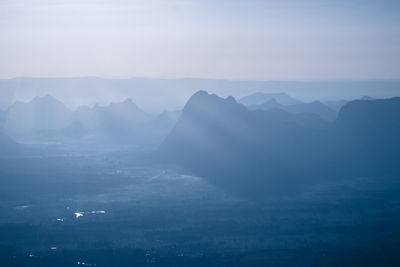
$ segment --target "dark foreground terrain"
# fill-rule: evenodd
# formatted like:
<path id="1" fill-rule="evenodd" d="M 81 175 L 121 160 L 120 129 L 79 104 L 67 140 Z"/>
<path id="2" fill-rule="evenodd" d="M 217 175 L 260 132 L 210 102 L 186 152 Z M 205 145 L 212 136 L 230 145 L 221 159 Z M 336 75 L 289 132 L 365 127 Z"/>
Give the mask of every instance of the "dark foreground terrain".
<path id="1" fill-rule="evenodd" d="M 147 157 L 122 152 L 96 153 L 65 153 L 56 150 L 28 157 L 1 158 L 0 163 L 0 266 L 216 266 L 400 266 L 400 182 L 398 177 L 363 177 L 343 179 L 316 186 L 302 193 L 287 197 L 271 197 L 261 202 L 243 198 L 224 191 L 208 183 L 199 177 L 195 177 L 151 163 Z"/>

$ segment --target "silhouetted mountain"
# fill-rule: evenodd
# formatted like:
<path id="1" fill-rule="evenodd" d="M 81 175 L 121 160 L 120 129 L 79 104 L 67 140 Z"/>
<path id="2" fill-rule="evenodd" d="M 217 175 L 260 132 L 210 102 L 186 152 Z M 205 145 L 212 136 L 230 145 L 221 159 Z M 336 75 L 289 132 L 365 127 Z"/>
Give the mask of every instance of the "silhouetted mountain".
<path id="1" fill-rule="evenodd" d="M 66 129 L 67 133 L 71 134 L 76 138 L 90 138 L 97 142 L 99 138 L 104 139 L 105 137 L 109 141 L 120 143 L 135 140 L 136 142 L 138 137 L 143 135 L 144 125 L 150 121 L 151 117 L 133 103 L 131 99 L 127 99 L 123 102 L 117 103 L 112 103 L 107 106 L 99 106 L 97 105 L 92 108 L 86 107 L 80 107 L 74 112 L 73 117 L 72 124 Z"/>
<path id="2" fill-rule="evenodd" d="M 342 156 L 353 165 L 350 169 L 361 170 L 364 174 L 377 173 L 400 173 L 400 122 L 399 118 L 400 110 L 400 97 L 396 98 L 376 100 L 358 100 L 352 101 L 343 106 L 335 123 L 333 129 L 335 140 L 334 146 L 336 151 L 340 148 Z"/>
<path id="3" fill-rule="evenodd" d="M 341 100 L 337 100 L 323 101 L 322 103 L 324 104 L 336 112 L 340 112 L 339 111 L 345 104 L 349 102 L 349 101 L 342 99 Z M 368 96 L 364 96 L 359 100 L 374 100 L 376 99 Z"/>
<path id="4" fill-rule="evenodd" d="M 243 104 L 247 106 L 261 105 L 273 99 L 280 104 L 285 105 L 290 105 L 299 104 L 302 102 L 296 99 L 295 99 L 284 93 L 264 93 L 258 92 L 245 97 L 244 97 L 239 100 L 239 103 Z"/>
<path id="5" fill-rule="evenodd" d="M 264 192 L 266 188 L 271 189 L 296 187 L 296 183 L 291 179 L 301 167 L 303 172 L 313 172 L 313 168 L 306 169 L 315 160 L 312 151 L 316 149 L 321 134 L 317 127 L 309 127 L 311 123 L 303 123 L 303 117 L 296 116 L 279 109 L 250 111 L 231 97 L 223 99 L 200 90 L 190 98 L 173 130 L 160 147 L 158 153 L 164 160 L 177 164 L 206 177 L 210 177 L 213 182 L 220 183 L 244 190 Z M 287 164 L 291 164 L 289 168 Z"/>
<path id="6" fill-rule="evenodd" d="M 400 172 L 400 148 L 398 138 L 400 131 L 398 116 L 400 112 L 400 98 L 374 101 L 352 101 L 343 107 L 337 120 L 329 130 L 316 127 L 314 119 L 305 123 L 304 116 L 294 115 L 279 109 L 272 109 L 268 111 L 259 110 L 251 111 L 239 104 L 231 97 L 225 99 L 200 91 L 193 95 L 186 104 L 181 116 L 170 134 L 159 148 L 158 155 L 166 162 L 177 164 L 192 172 L 205 177 L 214 182 L 241 192 L 249 193 L 254 196 L 272 193 L 280 193 L 318 181 L 334 177 L 338 179 L 347 175 L 370 175 Z"/>
<path id="7" fill-rule="evenodd" d="M 159 145 L 172 128 L 179 116 L 179 112 L 165 112 L 159 116 L 155 117 L 148 115 L 129 99 L 122 102 L 112 103 L 107 106 L 95 106 L 91 108 L 84 106 L 78 108 L 73 112 L 64 106 L 64 104 L 50 96 L 36 97 L 31 101 L 27 103 L 17 102 L 10 107 L 4 114 L 4 123 L 2 124 L 2 113 L 0 113 L 0 130 L 3 124 L 5 133 L 19 141 L 24 142 L 42 142 L 61 143 L 71 145 L 77 144 L 81 145 L 88 144 L 100 147 L 109 147 L 117 144 L 121 145 L 140 146 L 141 148 L 150 149 Z"/>
<path id="8" fill-rule="evenodd" d="M 90 77 L 77 77 L 73 78 L 26 78 L 0 79 L 0 108 L 6 108 L 16 100 L 32 98 L 36 95 L 50 94 L 70 106 L 92 105 L 99 103 L 117 102 L 128 97 L 132 99 L 143 108 L 150 109 L 174 109 L 183 106 L 189 97 L 197 91 L 205 88 L 221 96 L 236 95 L 249 95 L 256 92 L 284 92 L 293 96 L 301 95 L 304 99 L 312 100 L 317 99 L 335 99 L 339 98 L 352 99 L 365 95 L 377 98 L 385 98 L 398 95 L 400 79 L 386 80 L 310 82 L 282 81 L 244 81 L 190 78 L 176 79 L 137 78 L 121 79 L 113 79 Z M 261 104 L 269 99 L 264 99 L 260 102 L 250 104 Z"/>
<path id="9" fill-rule="evenodd" d="M 374 101 L 366 100 L 358 100 L 352 101 L 345 105 L 340 111 L 334 126 L 336 131 L 340 131 L 341 134 L 346 134 L 346 136 L 353 138 L 359 142 L 366 142 L 375 143 L 380 145 L 385 144 L 397 144 L 400 142 L 398 137 L 400 134 L 400 122 L 399 118 L 400 110 L 400 97 L 395 98 L 375 100 Z"/>
<path id="10" fill-rule="evenodd" d="M 4 127 L 4 131 L 9 135 L 14 137 L 24 137 L 34 138 L 44 136 L 58 131 L 66 127 L 71 121 L 72 112 L 62 103 L 49 95 L 42 97 L 36 97 L 31 101 L 26 103 L 20 102 L 15 103 L 6 111 Z"/>
<path id="11" fill-rule="evenodd" d="M 180 113 L 181 112 L 164 112 L 158 116 L 154 117 L 147 114 L 133 103 L 129 98 L 123 102 L 113 103 L 107 106 L 95 106 L 91 108 L 84 106 L 77 109 L 74 113 L 72 122 L 65 131 L 65 135 L 73 141 L 77 140 L 100 145 L 109 144 L 132 145 L 147 149 L 153 149 L 158 146 L 170 131 L 174 125 Z"/>
<path id="12" fill-rule="evenodd" d="M 108 117 L 109 120 L 116 119 L 120 119 L 127 123 L 134 124 L 147 122 L 149 120 L 150 116 L 147 114 L 128 98 L 124 102 L 118 103 L 112 103 L 107 107 L 103 107 L 97 106 L 94 108 L 98 113 L 102 113 L 103 117 Z"/>

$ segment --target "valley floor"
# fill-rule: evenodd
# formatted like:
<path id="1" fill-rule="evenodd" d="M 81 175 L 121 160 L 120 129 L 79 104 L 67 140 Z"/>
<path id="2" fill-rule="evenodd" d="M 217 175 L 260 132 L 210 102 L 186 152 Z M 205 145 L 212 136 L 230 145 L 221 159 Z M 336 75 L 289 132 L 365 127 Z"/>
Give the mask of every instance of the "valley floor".
<path id="1" fill-rule="evenodd" d="M 0 266 L 220 266 L 400 266 L 400 177 L 371 177 L 332 182 L 312 188 L 300 195 L 291 197 L 271 198 L 262 202 L 248 200 L 217 188 L 198 177 L 190 176 L 179 171 L 152 163 L 144 156 L 120 152 L 111 152 L 99 154 L 56 153 L 17 158 L 0 158 Z"/>

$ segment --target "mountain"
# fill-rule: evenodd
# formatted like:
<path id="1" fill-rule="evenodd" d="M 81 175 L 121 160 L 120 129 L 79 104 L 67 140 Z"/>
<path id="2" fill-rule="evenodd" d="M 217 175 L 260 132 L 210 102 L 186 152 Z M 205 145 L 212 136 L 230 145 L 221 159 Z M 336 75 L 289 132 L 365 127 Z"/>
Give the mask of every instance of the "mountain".
<path id="1" fill-rule="evenodd" d="M 259 110 L 251 111 L 231 97 L 224 99 L 214 95 L 210 95 L 203 91 L 199 91 L 191 97 L 185 106 L 180 117 L 172 131 L 161 145 L 157 153 L 164 161 L 182 166 L 186 169 L 202 176 L 207 177 L 212 181 L 242 191 L 254 192 L 260 190 L 259 193 L 264 194 L 266 188 L 271 191 L 296 187 L 296 183 L 290 178 L 294 175 L 301 175 L 305 181 L 309 178 L 304 174 L 313 172 L 313 168 L 305 167 L 314 165 L 314 155 L 310 152 L 318 148 L 320 132 L 316 127 L 308 127 L 302 122 L 302 118 L 278 109 L 274 109 L 267 111 Z"/>
<path id="2" fill-rule="evenodd" d="M 336 117 L 336 112 L 327 106 L 322 103 L 318 101 L 314 101 L 310 103 L 303 103 L 291 105 L 283 105 L 279 103 L 273 98 L 260 105 L 252 105 L 247 107 L 252 110 L 260 109 L 265 110 L 269 110 L 275 108 L 281 109 L 294 114 L 306 113 L 315 114 L 328 121 L 333 121 Z"/>
<path id="3" fill-rule="evenodd" d="M 372 143 L 376 143 L 381 145 L 385 143 L 389 144 L 397 144 L 400 142 L 397 137 L 400 135 L 400 122 L 399 118 L 400 110 L 400 97 L 395 97 L 397 98 L 373 100 L 358 100 L 352 101 L 343 106 L 339 113 L 338 117 L 335 123 L 335 130 L 340 131 L 340 133 L 345 134 L 349 137 L 356 139 L 361 142 L 367 141 Z"/>
<path id="4" fill-rule="evenodd" d="M 376 173 L 400 173 L 400 122 L 399 118 L 400 110 L 400 97 L 395 98 L 374 100 L 358 100 L 352 101 L 343 106 L 333 127 L 332 134 L 335 136 L 333 144 L 335 150 L 341 149 L 341 153 L 347 162 L 351 162 L 353 169 L 359 170 L 365 174 Z"/>
<path id="5" fill-rule="evenodd" d="M 275 100 L 278 103 L 282 105 L 292 105 L 299 104 L 302 102 L 296 99 L 295 99 L 284 93 L 266 93 L 258 92 L 245 97 L 244 97 L 239 100 L 239 103 L 244 104 L 242 105 L 248 106 L 261 105 L 271 100 Z"/>
<path id="6" fill-rule="evenodd" d="M 66 127 L 71 121 L 72 112 L 61 102 L 51 96 L 47 95 L 42 97 L 37 96 L 32 101 L 25 103 L 18 101 L 8 108 L 5 115 L 4 130 L 7 134 L 13 137 L 34 138 L 32 137 L 39 138 L 52 134 Z"/>
<path id="7" fill-rule="evenodd" d="M 73 113 L 72 122 L 66 130 L 67 133 L 75 138 L 92 138 L 93 140 L 104 139 L 114 142 L 126 142 L 135 140 L 144 134 L 144 127 L 152 118 L 142 110 L 130 99 L 126 99 L 124 102 L 112 103 L 107 106 L 99 106 L 97 105 L 92 108 L 86 107 L 87 106 L 80 107 Z"/>
<path id="8" fill-rule="evenodd" d="M 359 100 L 349 102 L 342 108 L 336 121 L 326 128 L 315 127 L 315 120 L 308 121 L 299 114 L 292 114 L 280 109 L 250 111 L 230 97 L 224 99 L 200 90 L 190 98 L 175 126 L 157 151 L 157 155 L 162 161 L 179 166 L 226 188 L 255 197 L 292 192 L 308 185 L 332 179 L 339 179 L 352 175 L 361 176 L 393 174 L 400 174 L 400 140 L 400 127 L 398 117 L 400 113 L 400 98 L 371 101 Z"/>
<path id="9" fill-rule="evenodd" d="M 92 108 L 85 106 L 80 107 L 74 112 L 72 122 L 65 131 L 66 138 L 73 142 L 79 141 L 99 145 L 123 145 L 136 146 L 146 150 L 153 149 L 159 146 L 162 141 L 171 130 L 180 115 L 180 111 L 165 111 L 159 115 L 154 117 L 146 113 L 133 103 L 131 99 L 126 99 L 125 101 L 113 103 L 107 106 L 99 106 L 97 105 Z"/>
<path id="10" fill-rule="evenodd" d="M 340 112 L 338 111 L 349 101 L 342 99 L 338 100 L 323 101 L 322 103 L 330 108 L 336 112 Z M 377 99 L 368 96 L 364 96 L 358 99 L 361 100 L 372 100 L 370 101 Z"/>
<path id="11" fill-rule="evenodd" d="M 118 79 L 91 77 L 72 77 L 70 78 L 24 78 L 0 79 L 0 108 L 6 108 L 17 100 L 30 99 L 37 95 L 50 94 L 71 107 L 86 105 L 92 106 L 98 103 L 120 102 L 128 97 L 141 104 L 142 109 L 177 109 L 184 105 L 191 95 L 204 88 L 221 96 L 243 96 L 258 92 L 271 93 L 284 92 L 292 96 L 297 96 L 301 94 L 302 99 L 309 101 L 316 99 L 334 99 L 338 98 L 353 99 L 366 95 L 376 98 L 385 98 L 399 95 L 400 79 L 383 80 L 308 82 L 288 81 L 254 81 L 187 78 L 177 79 L 137 78 Z M 261 104 L 269 99 L 265 99 L 261 102 L 252 104 Z"/>
<path id="12" fill-rule="evenodd" d="M 158 146 L 172 128 L 179 116 L 179 112 L 166 112 L 156 117 L 150 116 L 141 109 L 130 99 L 126 99 L 121 102 L 113 102 L 106 106 L 95 105 L 94 107 L 81 106 L 73 112 L 66 108 L 64 104 L 49 95 L 42 97 L 35 97 L 32 101 L 25 103 L 21 102 L 17 102 L 10 107 L 4 114 L 4 129 L 6 134 L 22 142 L 54 142 L 72 145 L 89 145 L 99 147 L 109 147 L 115 145 L 121 145 L 138 146 L 149 149 Z M 0 112 L 0 126 L 2 126 L 1 122 L 2 114 Z"/>
<path id="13" fill-rule="evenodd" d="M 133 103 L 131 99 L 127 98 L 124 102 L 116 103 L 111 103 L 108 107 L 104 107 L 96 106 L 94 109 L 96 113 L 102 114 L 104 118 L 108 117 L 109 120 L 118 119 L 122 120 L 125 123 L 135 124 L 139 123 L 143 123 L 149 120 L 149 115 L 142 110 L 134 103 Z"/>

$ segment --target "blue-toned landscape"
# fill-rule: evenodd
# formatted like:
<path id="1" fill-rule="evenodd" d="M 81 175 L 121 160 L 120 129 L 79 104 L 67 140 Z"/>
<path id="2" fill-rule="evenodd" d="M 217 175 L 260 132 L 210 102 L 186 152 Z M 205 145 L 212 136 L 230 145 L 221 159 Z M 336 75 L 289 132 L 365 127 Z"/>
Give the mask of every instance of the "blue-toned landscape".
<path id="1" fill-rule="evenodd" d="M 251 1 L 229 0 L 217 1 L 106 0 L 8 1 L 0 1 L 0 266 L 28 267 L 33 266 L 344 266 L 400 266 L 400 5 L 395 1 Z"/>
<path id="2" fill-rule="evenodd" d="M 354 265 L 396 265 L 399 261 L 399 174 L 400 98 L 375 99 L 368 97 L 347 101 L 336 101 L 340 108 L 334 108 L 333 102 L 303 102 L 283 93 L 278 94 L 258 93 L 236 101 L 233 97 L 222 98 L 199 90 L 190 97 L 182 110 L 168 111 L 153 115 L 146 113 L 129 99 L 105 106 L 79 107 L 72 111 L 51 95 L 37 96 L 29 102 L 16 102 L 2 113 L 1 160 L 1 263 L 6 266 L 69 266 L 78 264 L 108 266 L 154 265 L 159 266 L 250 266 L 282 264 L 286 266 L 311 265 L 335 266 L 339 264 Z M 264 104 L 253 103 L 263 98 Z"/>

